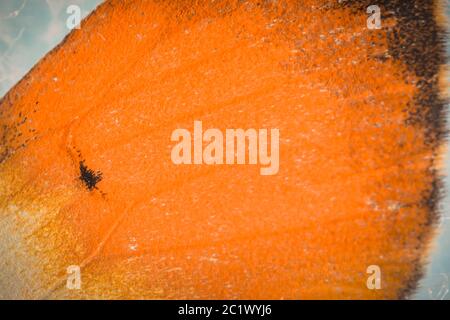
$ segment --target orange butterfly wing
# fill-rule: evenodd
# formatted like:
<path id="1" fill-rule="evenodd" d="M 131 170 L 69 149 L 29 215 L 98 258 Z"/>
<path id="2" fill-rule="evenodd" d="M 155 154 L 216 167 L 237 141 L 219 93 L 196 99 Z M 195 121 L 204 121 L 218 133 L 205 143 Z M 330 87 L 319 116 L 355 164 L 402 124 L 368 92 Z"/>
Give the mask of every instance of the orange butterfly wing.
<path id="1" fill-rule="evenodd" d="M 442 44 L 436 38 L 442 33 L 436 19 L 437 2 L 411 1 L 421 6 L 407 6 L 396 0 L 381 6 L 386 13 L 381 30 L 368 30 L 365 1 L 339 5 L 332 1 L 310 0 L 278 3 L 251 1 L 195 2 L 109 1 L 102 5 L 10 91 L 0 103 L 0 186 L 1 296 L 11 298 L 310 298 L 402 298 L 415 286 L 435 222 L 440 148 L 443 134 L 441 114 L 443 104 L 438 82 L 443 61 Z M 202 120 L 204 128 L 278 128 L 280 132 L 280 169 L 277 175 L 261 176 L 256 165 L 176 165 L 171 162 L 171 132 L 179 127 L 192 130 L 193 120 Z M 67 266 L 81 266 L 82 290 L 70 290 L 66 288 Z M 366 286 L 368 266 L 379 265 L 382 273 L 382 289 L 370 291 Z M 425 16 L 425 25 L 413 19 L 415 12 Z"/>

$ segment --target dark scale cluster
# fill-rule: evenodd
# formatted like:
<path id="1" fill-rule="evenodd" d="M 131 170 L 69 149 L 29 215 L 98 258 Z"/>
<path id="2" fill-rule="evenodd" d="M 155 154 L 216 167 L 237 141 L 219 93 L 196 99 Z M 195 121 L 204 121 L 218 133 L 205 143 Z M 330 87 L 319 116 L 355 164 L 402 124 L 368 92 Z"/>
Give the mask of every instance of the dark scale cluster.
<path id="1" fill-rule="evenodd" d="M 3 115 L 4 118 L 12 117 L 13 120 L 8 123 L 4 122 L 0 127 L 0 163 L 5 161 L 17 151 L 26 147 L 27 147 L 30 142 L 36 140 L 38 137 L 36 129 L 31 127 L 28 116 L 21 111 L 20 110 L 17 116 L 13 115 L 14 116 L 5 115 L 6 112 L 11 112 L 11 110 L 2 110 L 0 113 L 0 119 Z M 0 103 L 7 103 L 9 99 L 7 100 L 1 100 Z"/>
<path id="2" fill-rule="evenodd" d="M 92 191 L 93 189 L 97 189 L 97 185 L 102 179 L 102 173 L 99 171 L 95 171 L 87 167 L 84 161 L 80 161 L 79 164 L 80 175 L 79 178 L 84 184 L 89 191 Z"/>
<path id="3" fill-rule="evenodd" d="M 436 154 L 439 152 L 438 147 L 443 143 L 447 136 L 445 107 L 448 102 L 441 97 L 439 83 L 439 75 L 441 66 L 445 65 L 447 61 L 445 46 L 446 30 L 439 26 L 435 18 L 437 1 L 425 0 L 380 0 L 375 3 L 380 6 L 382 22 L 385 18 L 395 18 L 397 22 L 395 26 L 387 31 L 389 55 L 395 60 L 400 61 L 406 66 L 407 70 L 419 79 L 415 85 L 418 89 L 413 101 L 406 106 L 405 110 L 408 115 L 405 125 L 416 126 L 425 132 L 425 142 Z M 430 188 L 424 191 L 420 206 L 428 208 L 429 216 L 426 224 L 431 225 L 438 221 L 438 209 L 437 205 L 442 196 L 442 181 L 432 162 L 429 169 L 432 181 Z M 374 4 L 372 0 L 340 0 L 339 8 L 345 7 L 355 12 L 365 12 L 367 7 Z M 416 264 L 416 272 L 405 290 L 399 293 L 400 298 L 408 296 L 415 288 L 422 274 L 421 264 L 418 260 Z"/>
<path id="4" fill-rule="evenodd" d="M 395 18 L 397 22 L 395 26 L 387 31 L 389 55 L 395 60 L 401 61 L 407 68 L 411 72 L 419 79 L 416 85 L 419 90 L 414 99 L 414 103 L 410 104 L 407 110 L 409 117 L 406 121 L 406 125 L 418 125 L 425 129 L 427 143 L 434 148 L 440 145 L 447 133 L 446 129 L 445 106 L 447 102 L 441 98 L 438 77 L 441 66 L 445 64 L 447 59 L 445 49 L 446 31 L 435 21 L 436 1 L 424 0 L 380 0 L 375 3 L 381 8 L 381 19 Z M 374 3 L 369 0 L 342 0 L 340 7 L 346 7 L 356 12 L 366 12 L 366 8 Z"/>

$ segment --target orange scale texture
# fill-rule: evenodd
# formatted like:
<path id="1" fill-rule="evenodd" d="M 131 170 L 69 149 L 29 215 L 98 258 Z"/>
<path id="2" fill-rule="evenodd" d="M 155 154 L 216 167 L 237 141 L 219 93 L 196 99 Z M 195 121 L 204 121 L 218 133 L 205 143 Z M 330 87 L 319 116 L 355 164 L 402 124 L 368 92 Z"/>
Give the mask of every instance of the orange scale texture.
<path id="1" fill-rule="evenodd" d="M 440 121 L 432 122 L 427 115 L 438 107 L 442 90 L 435 79 L 441 78 L 442 44 L 430 42 L 433 55 L 421 62 L 426 72 L 421 73 L 405 52 L 397 52 L 391 38 L 402 23 L 412 23 L 407 16 L 387 16 L 380 31 L 367 29 L 366 1 L 355 1 L 348 4 L 325 0 L 285 1 L 108 1 L 100 6 L 56 48 L 45 56 L 0 102 L 0 270 L 0 298 L 109 299 L 340 299 L 392 299 L 406 297 L 413 289 L 425 262 L 437 215 L 434 204 L 442 143 Z M 194 119 L 203 121 L 203 128 L 278 128 L 280 132 L 280 169 L 277 175 L 261 176 L 255 165 L 174 165 L 171 160 L 171 131 L 184 127 L 192 132 Z M 429 32 L 441 30 L 439 1 L 424 1 L 428 4 L 413 9 L 432 13 Z M 69 264 L 81 266 L 82 290 L 70 290 L 65 286 Z M 366 268 L 374 264 L 382 269 L 382 290 L 368 290 Z M 80 163 L 103 177 L 91 190 L 80 178 Z M 408 35 L 420 43 L 427 32 L 420 29 Z M 422 93 L 420 82 L 428 84 L 434 91 Z M 430 97 L 424 105 L 422 95 Z"/>

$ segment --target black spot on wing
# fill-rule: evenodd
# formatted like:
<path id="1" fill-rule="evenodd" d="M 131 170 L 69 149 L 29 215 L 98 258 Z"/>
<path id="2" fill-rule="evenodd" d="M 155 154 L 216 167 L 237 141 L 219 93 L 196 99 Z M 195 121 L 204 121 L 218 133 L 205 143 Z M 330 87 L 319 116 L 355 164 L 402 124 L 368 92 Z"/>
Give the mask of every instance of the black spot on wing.
<path id="1" fill-rule="evenodd" d="M 97 189 L 97 185 L 102 179 L 102 173 L 99 171 L 95 171 L 91 169 L 88 168 L 83 160 L 79 162 L 80 175 L 79 178 L 83 183 L 88 190 L 91 191 L 94 189 Z"/>

